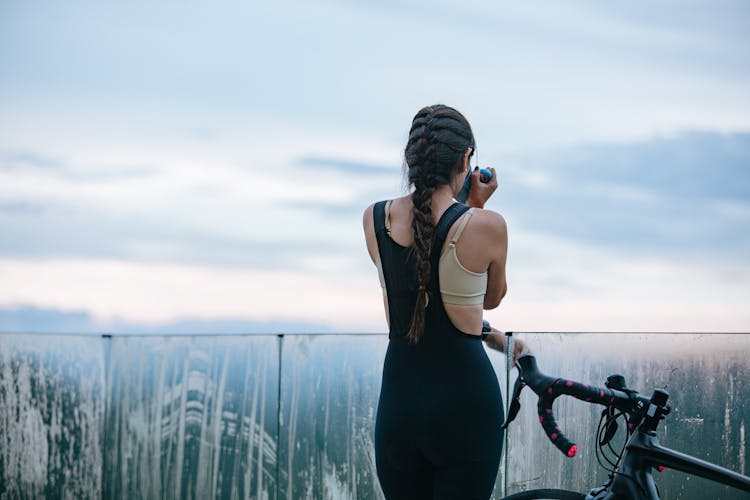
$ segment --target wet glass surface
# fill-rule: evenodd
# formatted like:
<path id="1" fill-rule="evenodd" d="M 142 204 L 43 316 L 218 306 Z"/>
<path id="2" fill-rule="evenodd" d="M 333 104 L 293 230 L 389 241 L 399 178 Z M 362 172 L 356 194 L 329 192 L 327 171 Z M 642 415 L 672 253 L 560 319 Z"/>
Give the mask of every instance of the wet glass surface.
<path id="1" fill-rule="evenodd" d="M 276 482 L 278 387 L 278 338 L 271 336 L 243 337 L 204 336 L 200 337 L 119 337 L 111 339 L 108 368 L 106 436 L 105 440 L 104 493 L 107 498 L 258 498 L 274 498 Z"/>
<path id="2" fill-rule="evenodd" d="M 48 335 L 0 335 L 0 498 L 91 498 L 99 495 L 102 487 L 102 462 L 105 395 L 105 362 L 102 338 L 64 337 Z"/>
<path id="3" fill-rule="evenodd" d="M 382 498 L 375 471 L 373 438 L 375 417 L 382 373 L 382 363 L 387 346 L 387 337 L 383 335 L 349 336 L 324 335 L 320 336 L 288 336 L 283 339 L 281 393 L 282 394 L 279 498 L 297 499 L 302 498 Z"/>
<path id="4" fill-rule="evenodd" d="M 387 339 L 386 335 L 131 336 L 99 337 L 2 334 L 0 338 L 0 496 L 92 498 L 382 498 L 374 468 L 373 430 Z M 522 334 L 537 356 L 540 368 L 546 373 L 601 386 L 609 374 L 624 374 L 628 386 L 648 395 L 656 387 L 667 387 L 673 412 L 658 428 L 661 444 L 747 474 L 750 367 L 750 336 L 735 334 Z M 547 441 L 536 416 L 536 402 L 528 388 L 522 399 L 522 410 L 511 428 L 493 496 L 545 486 L 585 491 L 604 482 L 607 473 L 597 465 L 594 453 L 594 434 L 601 408 L 569 398 L 557 401 L 554 408 L 564 432 L 581 447 L 577 457 L 568 460 Z M 742 492 L 673 471 L 656 474 L 663 499 L 740 498 Z M 504 354 L 488 351 L 507 399 Z"/>

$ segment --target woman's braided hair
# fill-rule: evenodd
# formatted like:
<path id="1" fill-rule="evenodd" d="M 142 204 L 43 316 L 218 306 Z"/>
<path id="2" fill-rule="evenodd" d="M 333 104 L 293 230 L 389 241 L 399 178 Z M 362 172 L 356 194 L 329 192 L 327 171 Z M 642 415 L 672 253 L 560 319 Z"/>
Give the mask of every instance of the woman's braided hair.
<path id="1" fill-rule="evenodd" d="M 405 168 L 409 185 L 414 187 L 412 198 L 414 207 L 412 224 L 413 232 L 413 247 L 416 264 L 418 290 L 412 321 L 407 337 L 411 343 L 417 343 L 423 334 L 426 312 L 430 298 L 429 285 L 431 273 L 430 258 L 436 225 L 432 215 L 432 196 L 437 187 L 451 183 L 453 175 L 461 170 L 464 156 L 468 148 L 472 148 L 472 155 L 475 148 L 474 136 L 467 120 L 459 111 L 444 105 L 433 105 L 421 109 L 413 119 L 405 152 Z"/>

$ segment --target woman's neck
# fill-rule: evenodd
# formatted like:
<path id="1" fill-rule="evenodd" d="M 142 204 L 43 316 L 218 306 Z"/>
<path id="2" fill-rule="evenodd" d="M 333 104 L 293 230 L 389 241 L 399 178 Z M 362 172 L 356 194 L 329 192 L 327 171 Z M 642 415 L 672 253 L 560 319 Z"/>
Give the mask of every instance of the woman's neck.
<path id="1" fill-rule="evenodd" d="M 454 193 L 450 185 L 446 184 L 439 187 L 434 190 L 432 197 L 432 203 L 434 208 L 436 205 L 443 206 L 450 206 L 454 201 Z"/>

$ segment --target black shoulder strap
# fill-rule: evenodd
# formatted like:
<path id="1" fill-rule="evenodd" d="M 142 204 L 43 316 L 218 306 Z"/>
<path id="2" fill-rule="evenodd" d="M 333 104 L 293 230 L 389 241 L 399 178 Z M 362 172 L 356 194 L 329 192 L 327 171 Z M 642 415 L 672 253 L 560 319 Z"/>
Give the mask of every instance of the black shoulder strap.
<path id="1" fill-rule="evenodd" d="M 454 203 L 444 212 L 439 221 L 436 229 L 435 238 L 433 245 L 433 252 L 436 248 L 439 255 L 451 226 L 471 207 L 460 203 Z M 386 232 L 385 221 L 385 206 L 388 201 L 380 201 L 375 204 L 373 212 L 374 224 L 376 236 L 380 237 Z"/>
<path id="2" fill-rule="evenodd" d="M 432 251 L 439 256 L 449 231 L 452 226 L 470 207 L 464 204 L 456 202 L 446 210 L 439 220 L 435 235 Z"/>
<path id="3" fill-rule="evenodd" d="M 375 231 L 376 235 L 380 235 L 381 233 L 385 232 L 385 206 L 388 201 L 380 201 L 375 204 L 373 212 L 374 222 Z"/>

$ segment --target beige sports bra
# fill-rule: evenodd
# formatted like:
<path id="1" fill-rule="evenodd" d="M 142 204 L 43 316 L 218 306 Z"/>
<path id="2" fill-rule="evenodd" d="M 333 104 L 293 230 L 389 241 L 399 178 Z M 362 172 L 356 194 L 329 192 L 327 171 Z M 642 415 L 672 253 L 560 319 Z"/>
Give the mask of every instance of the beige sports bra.
<path id="1" fill-rule="evenodd" d="M 474 209 L 470 208 L 463 217 L 453 237 L 443 249 L 439 262 L 440 289 L 443 302 L 447 304 L 460 305 L 483 305 L 487 284 L 487 272 L 481 273 L 475 273 L 465 268 L 458 259 L 456 252 L 456 244 L 473 213 Z M 387 294 L 382 266 L 378 256 L 376 264 L 383 295 Z M 385 224 L 386 230 L 390 235 L 390 221 L 389 217 L 390 201 L 385 206 Z"/>

